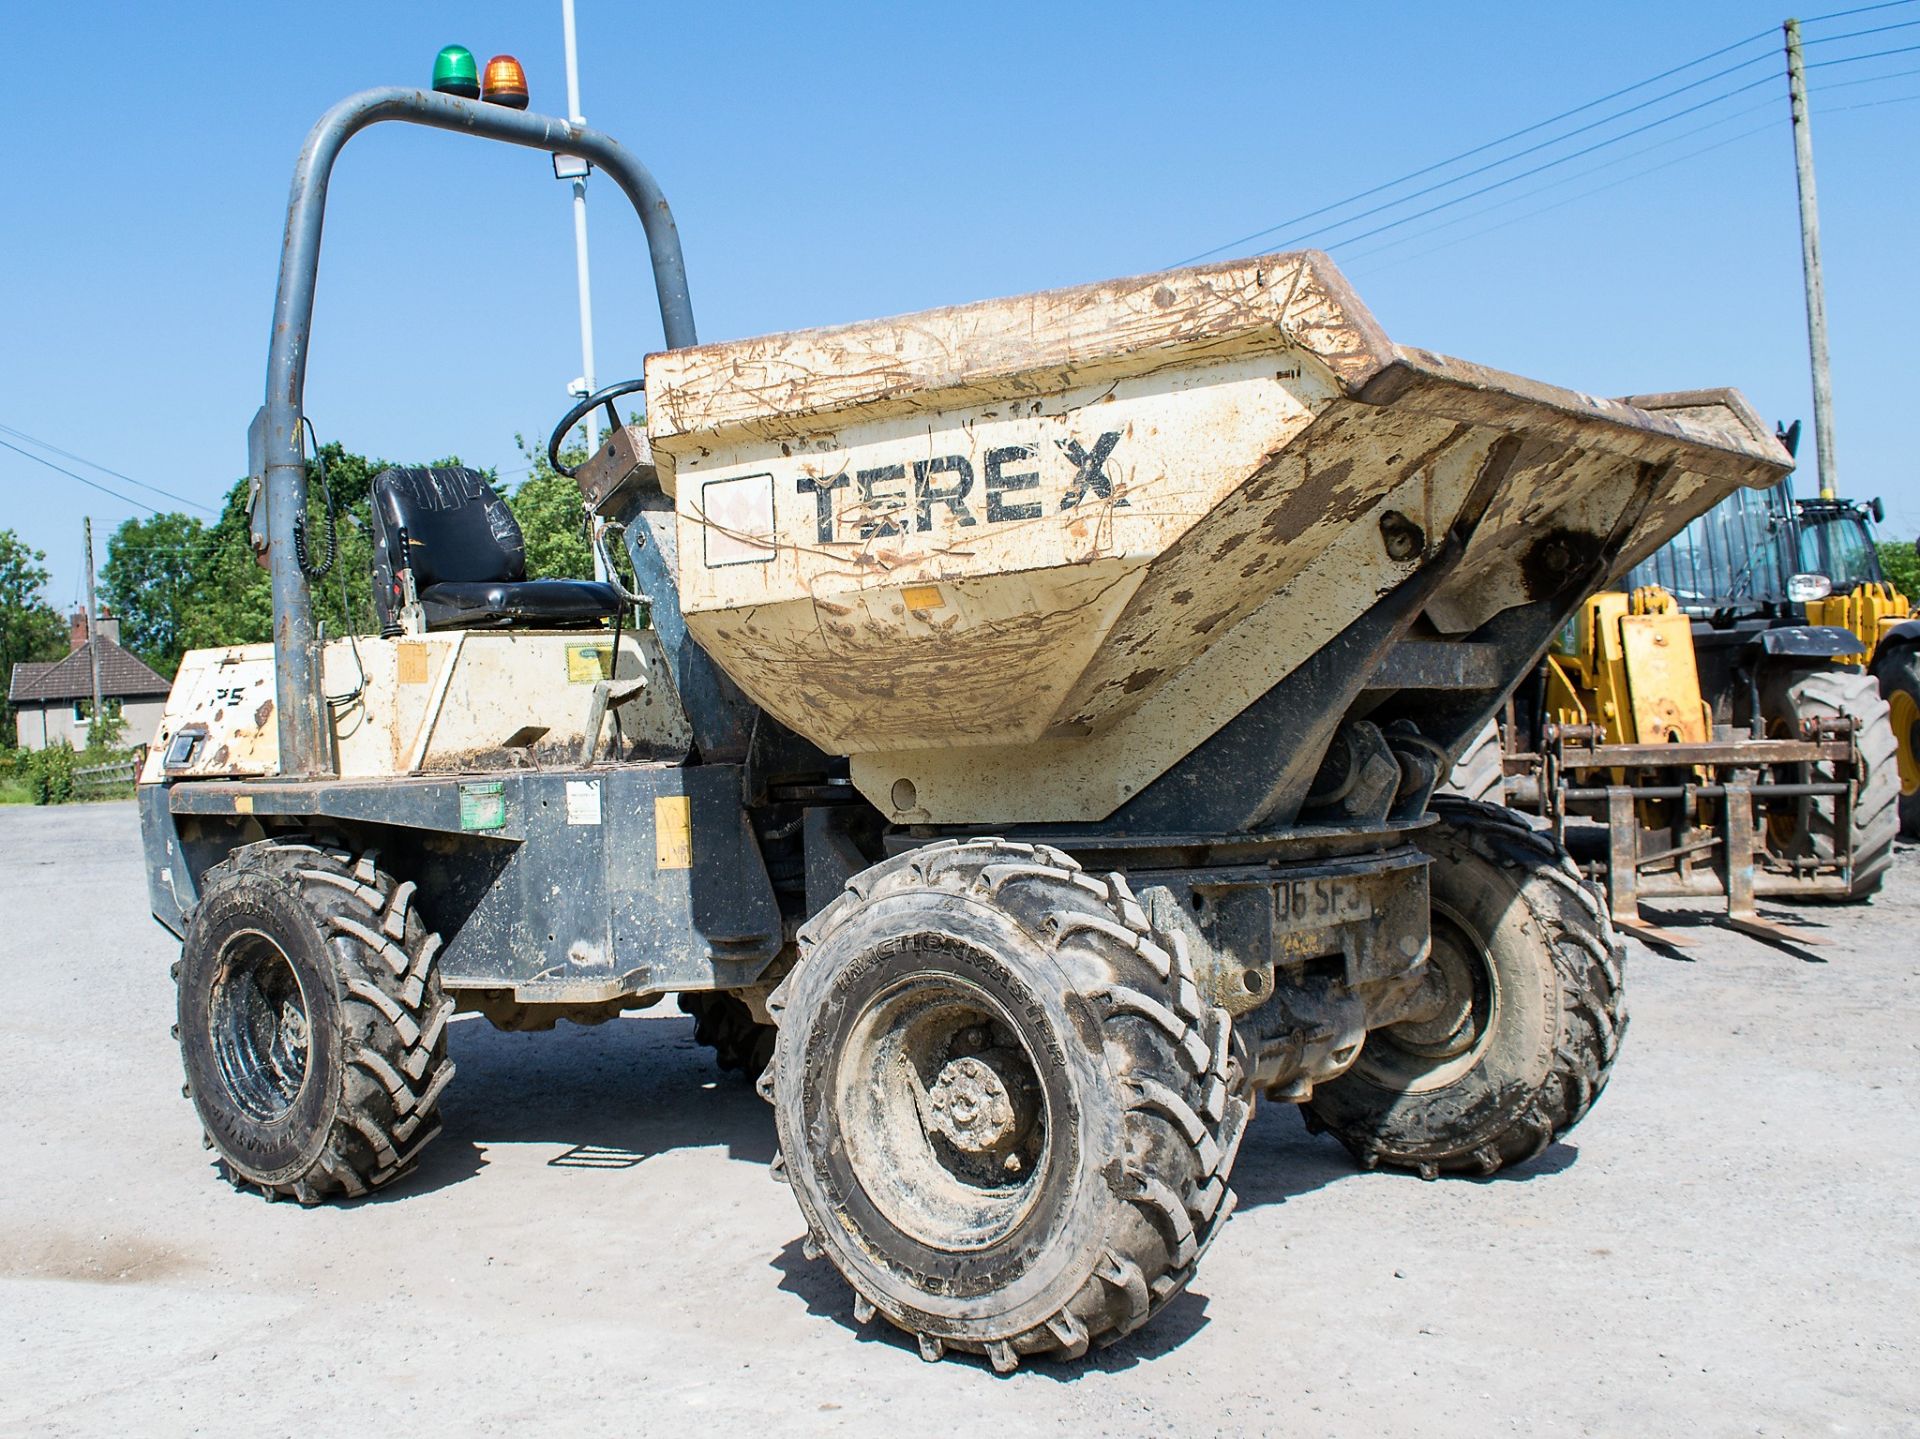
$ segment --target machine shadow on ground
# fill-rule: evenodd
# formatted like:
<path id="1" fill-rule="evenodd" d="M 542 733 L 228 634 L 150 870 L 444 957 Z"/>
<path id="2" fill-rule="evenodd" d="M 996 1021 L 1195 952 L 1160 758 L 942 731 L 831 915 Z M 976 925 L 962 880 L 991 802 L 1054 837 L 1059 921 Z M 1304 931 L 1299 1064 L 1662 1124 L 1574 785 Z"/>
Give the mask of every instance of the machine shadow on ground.
<path id="1" fill-rule="evenodd" d="M 686 1148 L 724 1146 L 730 1158 L 765 1167 L 776 1155 L 772 1111 L 741 1076 L 719 1071 L 709 1051 L 694 1042 L 691 1021 L 616 1020 L 587 1028 L 563 1022 L 550 1032 L 512 1033 L 499 1031 L 477 1016 L 461 1016 L 450 1028 L 449 1049 L 458 1071 L 441 1108 L 443 1136 L 423 1152 L 417 1171 L 367 1201 L 407 1198 L 467 1180 L 486 1166 L 485 1147 L 497 1144 L 548 1144 L 563 1147 L 548 1163 L 553 1168 L 587 1171 L 627 1170 L 658 1154 Z"/>
<path id="2" fill-rule="evenodd" d="M 622 1019 L 586 1028 L 563 1022 L 550 1032 L 509 1033 L 496 1030 L 477 1016 L 462 1016 L 450 1029 L 450 1051 L 459 1071 L 442 1106 L 443 1136 L 424 1152 L 416 1172 L 367 1200 L 404 1199 L 468 1180 L 486 1167 L 485 1148 L 495 1144 L 560 1145 L 548 1166 L 588 1172 L 630 1170 L 653 1156 L 679 1149 L 724 1146 L 729 1159 L 769 1166 L 777 1152 L 772 1111 L 740 1075 L 722 1072 L 693 1037 L 691 1020 Z M 1338 1182 L 1361 1182 L 1368 1178 L 1418 1182 L 1398 1173 L 1364 1176 L 1336 1139 L 1308 1132 L 1295 1105 L 1261 1102 L 1239 1152 L 1232 1181 L 1242 1211 L 1279 1203 Z M 1525 1182 L 1561 1172 L 1577 1160 L 1577 1147 L 1558 1142 L 1536 1159 L 1475 1183 Z"/>
<path id="3" fill-rule="evenodd" d="M 1190 1289 L 1177 1296 L 1144 1327 L 1107 1348 L 1094 1350 L 1081 1360 L 1063 1363 L 1040 1359 L 1025 1361 L 1014 1377 L 1032 1375 L 1069 1383 L 1087 1374 L 1121 1372 L 1159 1358 L 1180 1347 L 1206 1327 L 1207 1295 Z M 802 1300 L 810 1316 L 831 1321 L 865 1344 L 882 1345 L 920 1363 L 915 1338 L 878 1317 L 863 1326 L 852 1312 L 853 1291 L 826 1260 L 808 1260 L 797 1237 L 775 1254 L 770 1266 L 780 1274 L 779 1290 Z M 983 1356 L 955 1354 L 947 1362 L 971 1363 L 991 1377 L 991 1367 Z M 1204 1264 L 1198 1282 L 1205 1284 Z"/>
<path id="4" fill-rule="evenodd" d="M 1782 927 L 1783 933 L 1772 935 L 1747 934 L 1742 937 L 1771 952 L 1808 964 L 1824 964 L 1828 962 L 1820 947 L 1833 935 L 1833 917 L 1828 913 L 1834 906 L 1810 903 L 1779 907 L 1791 901 L 1782 901 L 1754 910 L 1764 922 Z M 1640 955 L 1689 964 L 1697 961 L 1696 948 L 1709 930 L 1733 931 L 1721 908 L 1656 909 L 1643 903 L 1640 913 L 1647 923 L 1674 936 L 1679 944 L 1663 943 L 1645 934 L 1634 935 L 1641 945 Z"/>

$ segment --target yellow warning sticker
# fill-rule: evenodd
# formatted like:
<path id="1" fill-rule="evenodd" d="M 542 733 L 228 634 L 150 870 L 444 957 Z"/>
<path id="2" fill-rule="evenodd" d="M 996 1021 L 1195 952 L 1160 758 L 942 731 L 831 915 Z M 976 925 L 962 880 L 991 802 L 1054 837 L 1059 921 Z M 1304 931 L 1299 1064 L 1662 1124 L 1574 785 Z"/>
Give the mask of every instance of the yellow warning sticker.
<path id="1" fill-rule="evenodd" d="M 612 676 L 612 646 L 608 643 L 573 643 L 566 646 L 567 679 L 569 684 L 591 684 Z"/>
<path id="2" fill-rule="evenodd" d="M 404 642 L 397 646 L 397 679 L 400 684 L 425 684 L 428 678 L 427 645 L 417 642 Z"/>
<path id="3" fill-rule="evenodd" d="M 936 586 L 911 586 L 902 590 L 902 597 L 905 607 L 910 611 L 919 612 L 941 608 L 944 602 L 941 590 Z"/>
<path id="4" fill-rule="evenodd" d="M 656 851 L 656 868 L 664 870 L 683 870 L 691 868 L 691 835 L 690 806 L 688 796 L 657 796 L 654 803 Z"/>

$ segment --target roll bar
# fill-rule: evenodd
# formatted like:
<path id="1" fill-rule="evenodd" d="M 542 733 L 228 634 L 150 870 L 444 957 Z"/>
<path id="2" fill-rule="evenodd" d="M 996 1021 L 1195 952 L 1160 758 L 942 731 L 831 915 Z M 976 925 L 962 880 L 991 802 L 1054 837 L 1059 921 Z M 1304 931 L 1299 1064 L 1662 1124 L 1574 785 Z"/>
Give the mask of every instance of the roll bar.
<path id="1" fill-rule="evenodd" d="M 666 201 L 650 172 L 614 140 L 596 131 L 561 119 L 418 89 L 394 87 L 362 91 L 334 105 L 307 135 L 293 175 L 276 296 L 263 406 L 249 430 L 250 473 L 266 506 L 266 538 L 274 618 L 275 675 L 280 771 L 284 777 L 332 774 L 334 765 L 322 712 L 319 651 L 315 641 L 308 579 L 297 561 L 293 535 L 307 502 L 300 438 L 305 374 L 328 184 L 339 150 L 360 130 L 382 121 L 401 121 L 588 160 L 612 178 L 633 204 L 647 237 L 666 345 L 675 349 L 697 343 L 679 236 Z"/>

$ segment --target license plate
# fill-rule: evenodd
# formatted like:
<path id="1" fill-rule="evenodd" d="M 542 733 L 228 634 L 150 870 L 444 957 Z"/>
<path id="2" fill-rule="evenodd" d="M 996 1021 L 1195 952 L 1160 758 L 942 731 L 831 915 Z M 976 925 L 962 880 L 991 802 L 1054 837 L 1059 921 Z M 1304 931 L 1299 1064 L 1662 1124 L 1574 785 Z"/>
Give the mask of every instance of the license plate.
<path id="1" fill-rule="evenodd" d="M 1373 914 L 1370 898 L 1363 886 L 1354 880 L 1327 877 L 1281 881 L 1274 886 L 1275 904 L 1275 925 L 1277 930 L 1314 929 L 1367 919 Z"/>

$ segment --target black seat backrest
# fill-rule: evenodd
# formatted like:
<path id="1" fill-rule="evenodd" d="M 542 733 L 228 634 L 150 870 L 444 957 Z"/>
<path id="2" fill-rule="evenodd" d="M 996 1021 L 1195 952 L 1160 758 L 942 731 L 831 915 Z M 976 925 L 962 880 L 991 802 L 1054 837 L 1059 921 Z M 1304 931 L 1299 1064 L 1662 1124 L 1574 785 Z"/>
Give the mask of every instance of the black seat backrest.
<path id="1" fill-rule="evenodd" d="M 377 475 L 371 483 L 376 608 L 384 631 L 396 627 L 403 598 L 398 572 L 411 567 L 417 592 L 441 582 L 520 582 L 526 577 L 525 540 L 510 510 L 484 475 L 465 467 L 390 468 Z M 401 534 L 405 534 L 406 554 L 400 554 Z"/>

